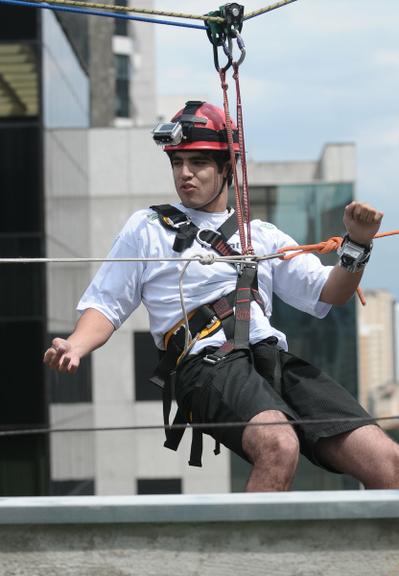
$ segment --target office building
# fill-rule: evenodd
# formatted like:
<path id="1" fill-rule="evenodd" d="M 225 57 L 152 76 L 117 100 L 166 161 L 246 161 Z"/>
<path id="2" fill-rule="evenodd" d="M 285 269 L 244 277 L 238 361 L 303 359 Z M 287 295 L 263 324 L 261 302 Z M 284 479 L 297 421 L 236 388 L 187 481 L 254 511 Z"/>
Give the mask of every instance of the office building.
<path id="1" fill-rule="evenodd" d="M 91 170 L 97 170 L 91 163 L 89 130 L 105 126 L 136 126 L 153 122 L 155 118 L 154 59 L 153 26 L 136 27 L 132 22 L 2 5 L 0 23 L 0 176 L 1 183 L 0 230 L 1 253 L 3 257 L 81 257 L 89 254 L 91 206 L 89 182 Z M 91 358 L 86 359 L 77 377 L 66 382 L 62 376 L 51 374 L 42 366 L 42 354 L 53 335 L 68 335 L 75 321 L 74 307 L 92 272 L 87 265 L 16 265 L 0 268 L 1 290 L 0 337 L 3 357 L 7 359 L 3 381 L 0 425 L 12 428 L 93 426 Z M 49 436 L 42 434 L 1 439 L 2 448 L 0 494 L 82 493 L 95 491 L 93 445 L 93 434 Z M 152 0 L 145 0 L 142 6 L 152 7 Z"/>
<path id="2" fill-rule="evenodd" d="M 8 11 L 0 26 L 0 72 L 2 97 L 0 123 L 2 182 L 0 239 L 4 256 L 105 257 L 114 238 L 131 212 L 148 205 L 172 201 L 175 197 L 168 159 L 154 146 L 150 131 L 156 119 L 153 28 L 149 25 L 24 9 L 1 7 Z M 2 424 L 12 426 L 47 426 L 73 429 L 126 427 L 124 431 L 74 432 L 4 441 L 5 464 L 2 469 L 0 492 L 4 494 L 108 494 L 162 492 L 224 492 L 243 489 L 246 472 L 225 449 L 219 457 L 213 455 L 213 441 L 205 439 L 203 470 L 187 467 L 191 435 L 187 433 L 177 454 L 163 449 L 163 430 L 130 430 L 126 428 L 163 422 L 160 392 L 146 381 L 157 356 L 149 334 L 146 313 L 141 307 L 118 331 L 106 346 L 85 359 L 76 376 L 68 377 L 44 371 L 41 362 L 42 353 L 53 336 L 67 336 L 76 321 L 75 305 L 98 265 L 85 263 L 56 263 L 43 267 L 32 265 L 0 268 L 2 290 L 1 339 L 5 356 L 10 359 L 6 376 L 9 385 L 3 389 Z M 327 145 L 318 161 L 249 164 L 253 216 L 268 219 L 302 242 L 314 242 L 342 232 L 342 209 L 354 195 L 354 145 Z M 312 360 L 356 393 L 357 372 L 354 303 L 335 311 L 321 322 L 276 302 L 273 322 L 287 332 L 292 351 Z M 339 478 L 305 466 L 299 477 L 299 488 L 342 487 Z M 22 333 L 29 344 L 22 358 L 20 349 Z M 324 260 L 333 263 L 334 255 Z"/>
<path id="3" fill-rule="evenodd" d="M 366 290 L 365 297 L 367 302 L 365 306 L 359 306 L 358 315 L 359 341 L 359 397 L 361 402 L 370 412 L 373 416 L 384 417 L 395 415 L 399 413 L 399 386 L 396 375 L 396 334 L 395 303 L 393 295 L 388 290 Z M 397 421 L 381 421 L 382 428 L 393 429 L 398 427 Z"/>

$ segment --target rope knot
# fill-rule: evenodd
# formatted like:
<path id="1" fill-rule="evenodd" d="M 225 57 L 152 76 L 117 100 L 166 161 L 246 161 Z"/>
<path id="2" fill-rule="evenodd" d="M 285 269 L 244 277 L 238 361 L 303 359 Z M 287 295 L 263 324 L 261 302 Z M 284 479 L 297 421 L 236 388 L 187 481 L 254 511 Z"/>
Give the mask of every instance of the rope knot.
<path id="1" fill-rule="evenodd" d="M 321 254 L 326 254 L 336 250 L 340 247 L 342 242 L 342 238 L 337 236 L 338 237 L 332 237 L 325 241 L 320 243 L 320 247 L 317 251 Z"/>
<path id="2" fill-rule="evenodd" d="M 216 255 L 211 253 L 207 254 L 202 254 L 198 256 L 200 264 L 207 265 L 213 264 L 216 260 Z"/>

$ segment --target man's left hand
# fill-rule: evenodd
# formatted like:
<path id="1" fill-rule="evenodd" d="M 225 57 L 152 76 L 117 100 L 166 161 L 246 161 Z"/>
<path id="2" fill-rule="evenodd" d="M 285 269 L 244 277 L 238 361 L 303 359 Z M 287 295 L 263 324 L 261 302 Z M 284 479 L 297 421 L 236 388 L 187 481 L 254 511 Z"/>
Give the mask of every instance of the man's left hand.
<path id="1" fill-rule="evenodd" d="M 379 230 L 383 215 L 384 214 L 368 204 L 354 201 L 345 207 L 343 222 L 351 240 L 356 243 L 366 246 L 369 246 L 375 235 Z"/>

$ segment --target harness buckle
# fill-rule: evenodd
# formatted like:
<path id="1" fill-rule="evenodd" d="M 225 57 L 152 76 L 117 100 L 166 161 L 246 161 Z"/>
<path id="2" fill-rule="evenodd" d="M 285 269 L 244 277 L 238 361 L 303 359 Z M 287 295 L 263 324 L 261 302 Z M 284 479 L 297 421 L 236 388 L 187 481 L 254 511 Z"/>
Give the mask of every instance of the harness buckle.
<path id="1" fill-rule="evenodd" d="M 197 233 L 196 238 L 200 245 L 201 245 L 207 248 L 211 248 L 212 244 L 201 238 L 201 233 L 206 232 L 210 232 L 216 236 L 221 236 L 221 235 L 220 231 L 203 228 L 199 229 Z"/>
<path id="2" fill-rule="evenodd" d="M 170 218 L 167 216 L 163 216 L 163 221 L 169 226 L 174 229 L 179 230 L 184 225 L 190 224 L 192 222 L 190 218 L 186 217 L 185 219 L 180 222 L 175 222 Z"/>
<path id="3" fill-rule="evenodd" d="M 211 354 L 207 354 L 207 355 L 203 357 L 203 361 L 209 364 L 214 365 L 216 364 L 224 358 L 216 355 L 217 354 L 211 353 Z"/>

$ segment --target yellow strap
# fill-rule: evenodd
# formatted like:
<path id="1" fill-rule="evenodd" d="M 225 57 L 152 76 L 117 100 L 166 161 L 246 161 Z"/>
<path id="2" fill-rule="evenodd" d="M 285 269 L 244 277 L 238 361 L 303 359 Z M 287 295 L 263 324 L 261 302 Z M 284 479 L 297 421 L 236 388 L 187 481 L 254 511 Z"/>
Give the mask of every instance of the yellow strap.
<path id="1" fill-rule="evenodd" d="M 222 324 L 221 320 L 217 319 L 208 325 L 204 328 L 196 335 L 194 337 L 195 340 L 198 341 L 208 336 L 219 328 Z M 164 343 L 166 350 L 170 339 L 176 332 L 179 328 L 185 324 L 184 319 L 182 319 L 174 325 L 164 336 Z M 188 315 L 189 321 L 193 316 L 197 310 L 192 310 Z M 179 356 L 176 362 L 176 367 L 182 358 L 184 350 Z"/>
<path id="2" fill-rule="evenodd" d="M 200 340 L 208 336 L 221 326 L 221 320 L 217 319 L 209 326 L 201 330 L 196 340 Z"/>
<path id="3" fill-rule="evenodd" d="M 222 322 L 218 319 L 216 319 L 211 325 L 206 327 L 197 334 L 194 338 L 197 342 L 198 341 L 208 336 L 221 326 Z M 177 359 L 176 363 L 176 367 L 178 365 L 184 354 L 184 349 Z"/>
<path id="4" fill-rule="evenodd" d="M 221 326 L 221 321 L 217 318 L 212 324 L 207 326 L 199 332 L 197 340 L 207 337 L 209 335 Z M 166 349 L 170 339 L 176 332 L 180 327 L 184 325 L 184 319 L 180 319 L 165 335 L 164 338 L 164 343 Z M 189 321 L 193 316 L 197 310 L 193 310 L 188 315 Z"/>
<path id="5" fill-rule="evenodd" d="M 164 336 L 164 345 L 166 350 L 168 345 L 170 339 L 181 326 L 185 324 L 184 319 L 180 319 Z M 195 314 L 196 310 L 192 310 L 188 315 L 188 319 L 190 320 L 193 316 Z"/>

